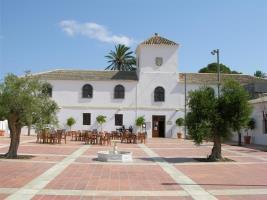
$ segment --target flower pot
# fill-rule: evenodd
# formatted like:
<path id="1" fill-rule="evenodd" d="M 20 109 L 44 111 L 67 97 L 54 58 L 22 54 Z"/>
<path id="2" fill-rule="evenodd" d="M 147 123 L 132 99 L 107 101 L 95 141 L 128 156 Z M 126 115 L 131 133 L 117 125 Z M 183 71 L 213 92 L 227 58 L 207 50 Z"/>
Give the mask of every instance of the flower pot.
<path id="1" fill-rule="evenodd" d="M 244 143 L 246 144 L 250 144 L 251 138 L 251 136 L 244 136 Z"/>
<path id="2" fill-rule="evenodd" d="M 182 138 L 182 133 L 177 133 L 177 138 L 180 139 Z"/>
<path id="3" fill-rule="evenodd" d="M 0 136 L 4 136 L 5 132 L 4 130 L 0 130 Z"/>

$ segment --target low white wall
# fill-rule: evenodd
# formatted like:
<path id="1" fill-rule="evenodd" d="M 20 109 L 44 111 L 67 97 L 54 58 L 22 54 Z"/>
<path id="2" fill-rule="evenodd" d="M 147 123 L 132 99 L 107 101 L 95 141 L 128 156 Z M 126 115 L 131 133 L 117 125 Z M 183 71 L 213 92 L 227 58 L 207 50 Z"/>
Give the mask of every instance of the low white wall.
<path id="1" fill-rule="evenodd" d="M 267 97 L 257 99 L 249 101 L 253 107 L 253 111 L 251 117 L 255 120 L 256 124 L 256 128 L 253 130 L 249 130 L 248 134 L 252 137 L 251 142 L 254 144 L 267 145 L 267 134 L 265 133 L 264 132 L 263 115 L 263 111 L 267 112 Z M 246 135 L 246 131 L 244 130 L 241 131 L 242 135 L 242 142 L 244 142 L 244 136 Z M 238 141 L 238 135 L 236 134 L 234 134 L 232 139 L 234 140 L 232 141 Z"/>

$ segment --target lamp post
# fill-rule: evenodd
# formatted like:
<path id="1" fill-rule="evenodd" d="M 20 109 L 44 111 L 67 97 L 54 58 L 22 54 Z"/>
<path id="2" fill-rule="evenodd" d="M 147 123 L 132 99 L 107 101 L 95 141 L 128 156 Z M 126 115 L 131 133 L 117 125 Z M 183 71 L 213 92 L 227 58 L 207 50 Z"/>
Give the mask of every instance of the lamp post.
<path id="1" fill-rule="evenodd" d="M 216 53 L 217 57 L 217 78 L 218 92 L 218 98 L 220 95 L 220 70 L 219 55 L 219 49 L 215 49 L 217 50 L 214 50 L 210 53 L 213 55 L 215 55 Z"/>

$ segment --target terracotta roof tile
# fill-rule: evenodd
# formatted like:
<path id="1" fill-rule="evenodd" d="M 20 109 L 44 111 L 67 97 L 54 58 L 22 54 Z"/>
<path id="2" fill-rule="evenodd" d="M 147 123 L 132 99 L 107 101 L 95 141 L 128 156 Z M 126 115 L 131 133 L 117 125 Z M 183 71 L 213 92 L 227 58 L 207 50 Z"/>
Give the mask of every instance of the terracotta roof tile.
<path id="1" fill-rule="evenodd" d="M 155 35 L 146 40 L 141 43 L 141 45 L 178 45 L 178 44 L 172 41 L 160 36 L 156 33 L 155 34 Z"/>
<path id="2" fill-rule="evenodd" d="M 82 70 L 56 70 L 52 71 L 35 74 L 33 75 L 37 77 L 44 80 L 85 80 L 96 81 L 117 80 L 127 80 L 136 81 L 138 80 L 137 75 L 135 71 L 102 71 Z"/>
<path id="3" fill-rule="evenodd" d="M 179 75 L 179 82 L 184 82 L 185 80 L 185 74 L 186 74 L 186 77 L 187 83 L 196 84 L 217 84 L 217 74 L 215 73 L 181 73 Z M 238 74 L 221 74 L 221 80 L 222 82 L 228 79 L 233 79 L 237 81 L 241 84 L 244 85 L 256 82 L 262 82 L 267 84 L 267 79 L 256 78 L 256 77 L 250 75 Z"/>

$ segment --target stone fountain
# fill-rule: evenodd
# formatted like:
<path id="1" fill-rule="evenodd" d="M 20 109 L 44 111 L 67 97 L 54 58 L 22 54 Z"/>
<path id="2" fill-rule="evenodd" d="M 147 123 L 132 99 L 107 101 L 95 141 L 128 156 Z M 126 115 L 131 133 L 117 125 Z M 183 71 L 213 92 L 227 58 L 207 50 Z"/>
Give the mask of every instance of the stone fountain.
<path id="1" fill-rule="evenodd" d="M 132 152 L 122 151 L 118 151 L 117 143 L 122 142 L 119 140 L 111 140 L 111 142 L 113 146 L 113 150 L 109 151 L 100 151 L 96 154 L 98 154 L 98 160 L 104 162 L 131 162 L 132 160 Z"/>

